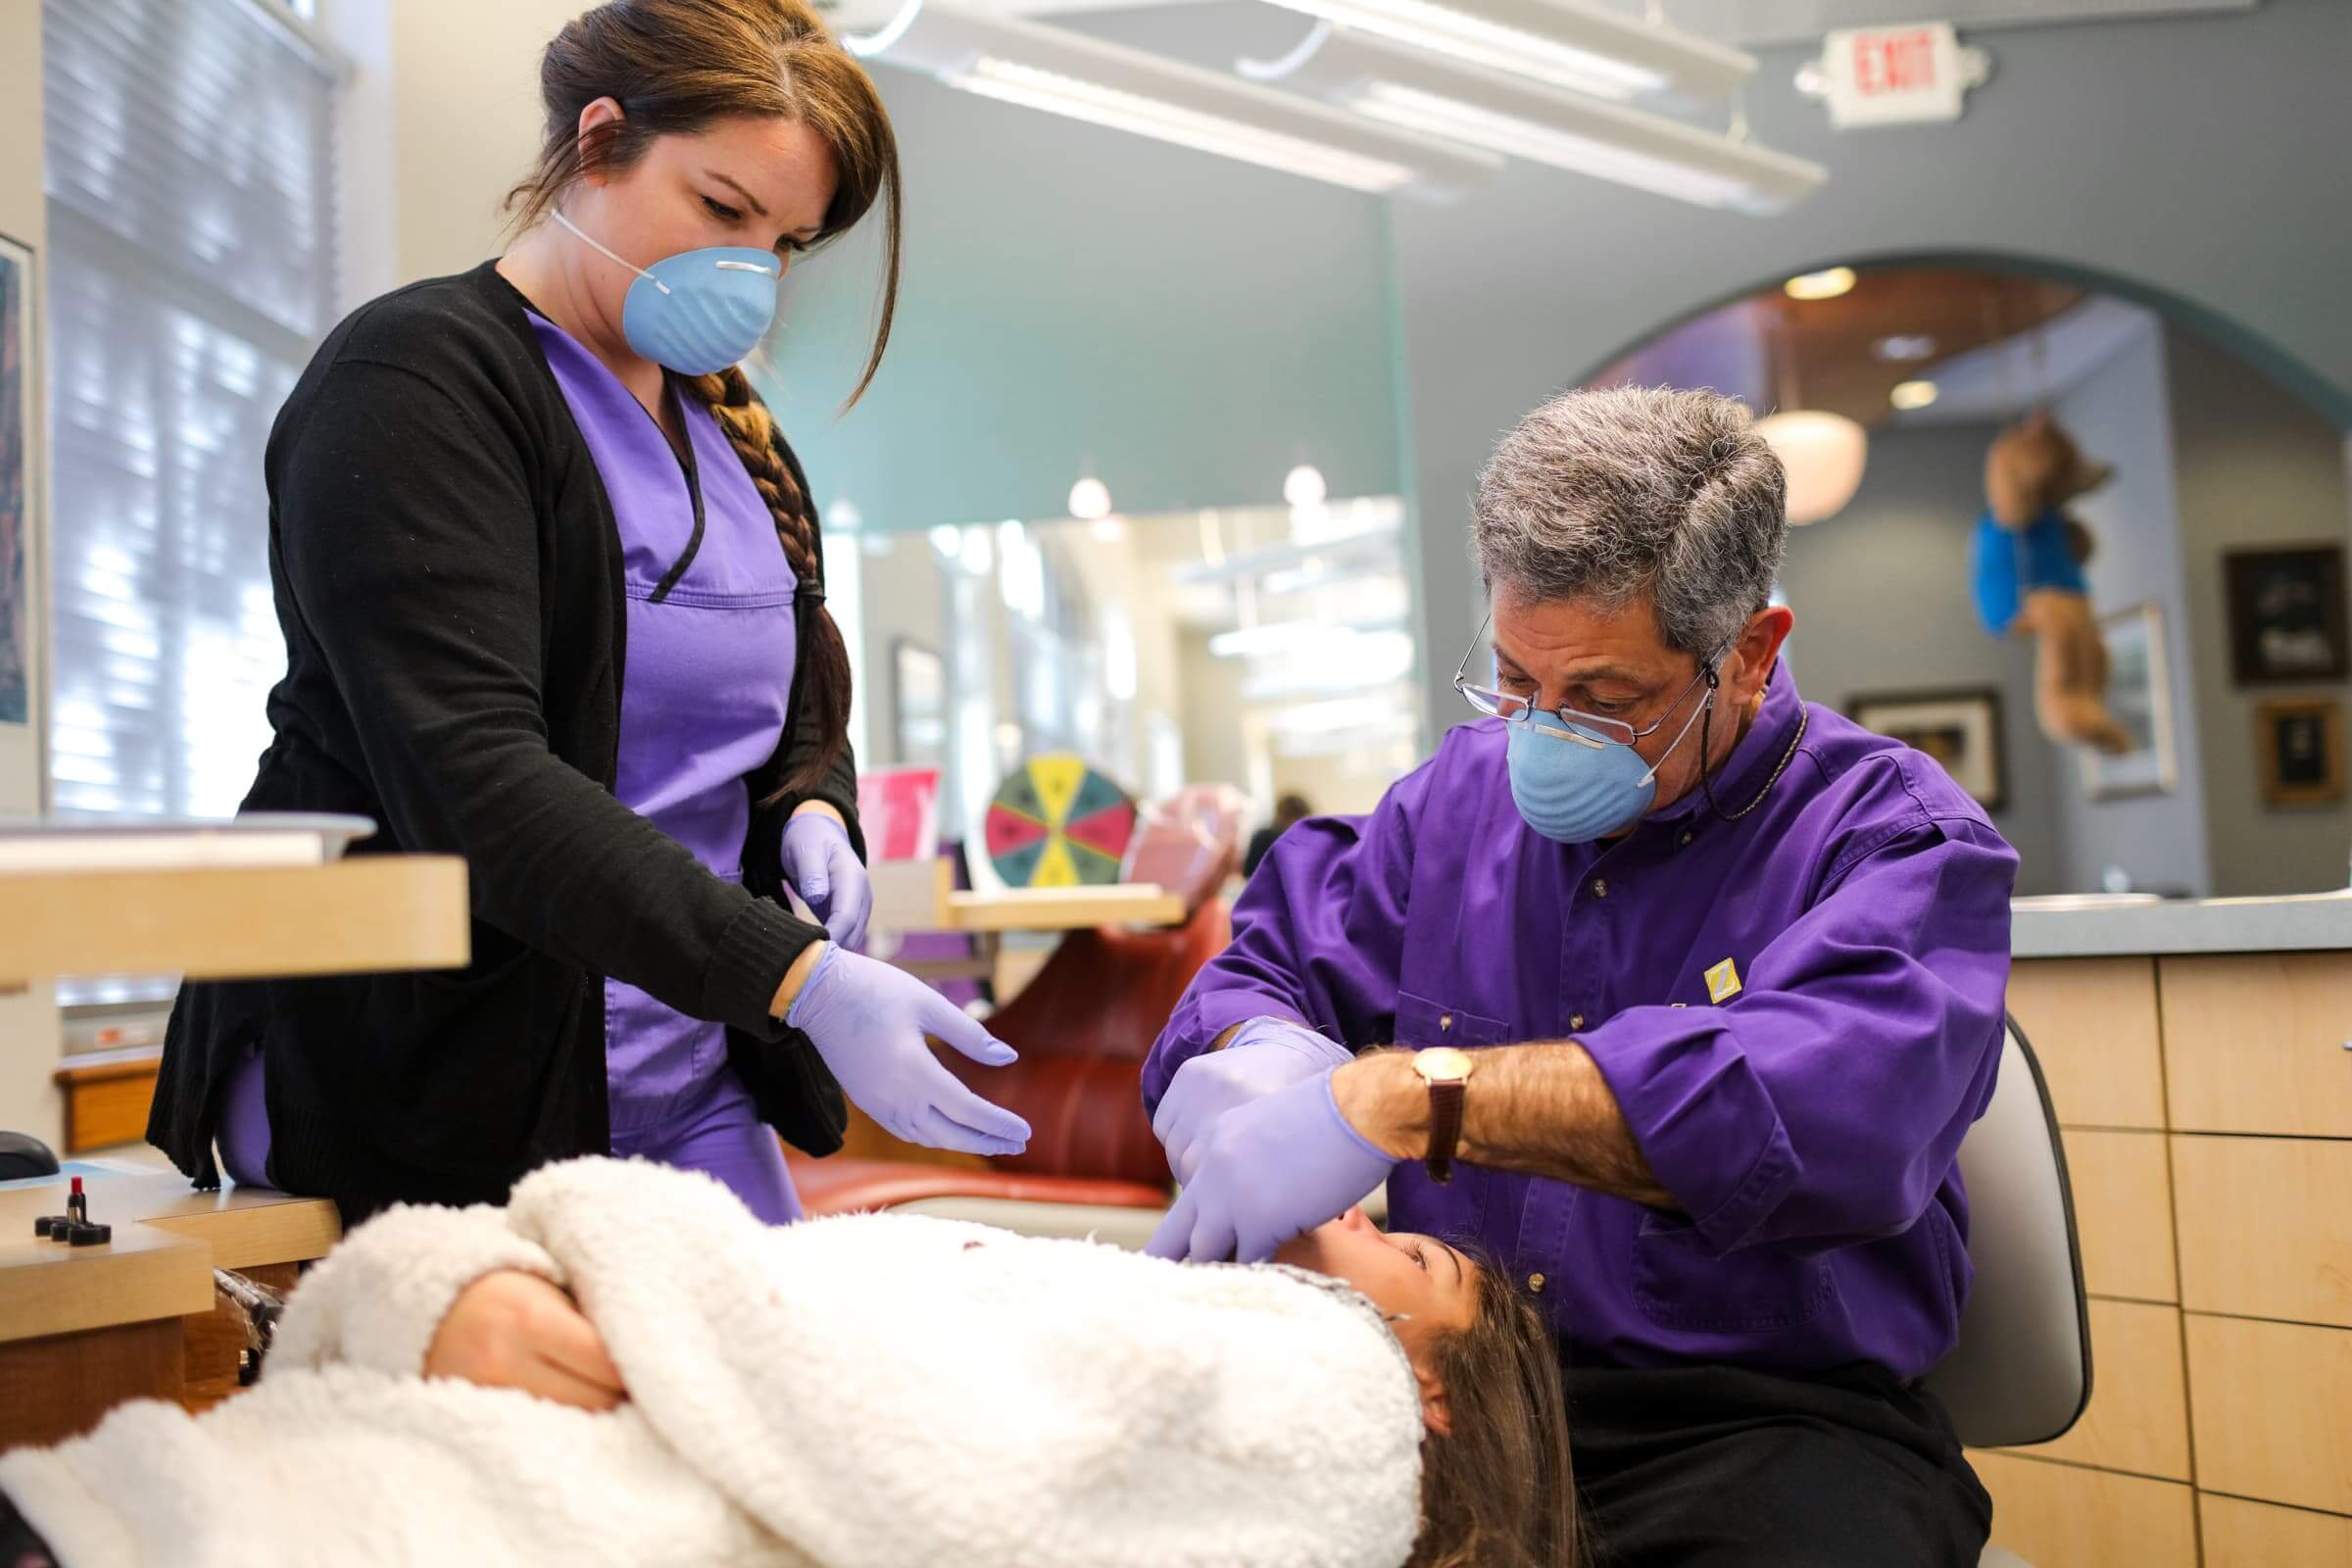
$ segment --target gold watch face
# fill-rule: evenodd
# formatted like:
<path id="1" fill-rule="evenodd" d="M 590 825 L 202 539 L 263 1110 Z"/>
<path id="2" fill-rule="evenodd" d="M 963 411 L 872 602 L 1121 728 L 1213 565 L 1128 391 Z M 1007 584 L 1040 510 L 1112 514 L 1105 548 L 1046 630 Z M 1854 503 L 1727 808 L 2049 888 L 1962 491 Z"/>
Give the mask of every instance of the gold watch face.
<path id="1" fill-rule="evenodd" d="M 1470 1076 L 1475 1062 L 1469 1053 L 1451 1047 L 1434 1047 L 1417 1052 L 1412 1059 L 1415 1072 L 1427 1082 L 1460 1082 Z"/>

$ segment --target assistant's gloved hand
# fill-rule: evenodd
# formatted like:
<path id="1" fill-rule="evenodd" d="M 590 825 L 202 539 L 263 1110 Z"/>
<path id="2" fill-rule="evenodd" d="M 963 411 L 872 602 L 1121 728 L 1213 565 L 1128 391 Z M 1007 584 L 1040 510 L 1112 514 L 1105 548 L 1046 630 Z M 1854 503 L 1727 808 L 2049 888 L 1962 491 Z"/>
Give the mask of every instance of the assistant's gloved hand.
<path id="1" fill-rule="evenodd" d="M 1222 1050 L 1206 1052 L 1183 1063 L 1172 1077 L 1152 1122 L 1179 1185 L 1192 1182 L 1202 1139 L 1216 1120 L 1228 1111 L 1352 1059 L 1350 1051 L 1294 1020 L 1269 1016 L 1249 1020 Z"/>
<path id="2" fill-rule="evenodd" d="M 1261 1262 L 1288 1239 L 1341 1215 L 1386 1180 L 1396 1161 L 1362 1137 L 1340 1111 L 1332 1094 L 1332 1068 L 1218 1116 L 1205 1136 L 1194 1177 L 1145 1249 L 1151 1255 L 1177 1260 Z"/>
<path id="3" fill-rule="evenodd" d="M 1015 1053 L 930 987 L 892 965 L 829 945 L 788 1010 L 785 1022 L 808 1035 L 851 1101 L 892 1134 L 907 1142 L 986 1155 L 1021 1152 L 1031 1132 L 1024 1119 L 974 1095 L 934 1057 L 923 1037 L 933 1035 L 974 1061 L 998 1067 L 1017 1059 Z"/>
<path id="4" fill-rule="evenodd" d="M 872 892 L 865 868 L 859 861 L 845 827 L 824 811 L 803 810 L 791 816 L 781 836 L 781 854 L 785 878 L 825 927 L 830 941 L 852 949 L 862 946 L 872 906 Z"/>

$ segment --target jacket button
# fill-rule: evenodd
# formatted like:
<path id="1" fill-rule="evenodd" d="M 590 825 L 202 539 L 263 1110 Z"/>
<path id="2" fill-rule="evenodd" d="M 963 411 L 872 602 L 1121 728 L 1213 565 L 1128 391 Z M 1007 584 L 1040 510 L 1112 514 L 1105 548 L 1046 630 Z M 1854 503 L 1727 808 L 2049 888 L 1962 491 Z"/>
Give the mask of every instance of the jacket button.
<path id="1" fill-rule="evenodd" d="M 1453 1021 L 1451 1013 L 1442 1014 L 1439 1020 L 1441 1031 L 1449 1030 Z"/>
<path id="2" fill-rule="evenodd" d="M 1578 1013 L 1572 1015 L 1569 1021 L 1570 1029 L 1575 1030 L 1580 1030 L 1584 1028 L 1586 1022 L 1585 1015 Z"/>
<path id="3" fill-rule="evenodd" d="M 1545 1277 L 1542 1272 L 1535 1272 L 1528 1276 L 1527 1285 L 1531 1294 L 1540 1295 L 1544 1287 Z"/>
<path id="4" fill-rule="evenodd" d="M 1594 898 L 1605 898 L 1608 893 L 1608 885 L 1605 879 L 1600 877 L 1594 877 L 1590 884 L 1590 889 Z"/>
<path id="5" fill-rule="evenodd" d="M 1683 846 L 1687 846 L 1692 841 L 1693 833 L 1689 830 L 1685 830 L 1680 836 L 1678 843 Z"/>

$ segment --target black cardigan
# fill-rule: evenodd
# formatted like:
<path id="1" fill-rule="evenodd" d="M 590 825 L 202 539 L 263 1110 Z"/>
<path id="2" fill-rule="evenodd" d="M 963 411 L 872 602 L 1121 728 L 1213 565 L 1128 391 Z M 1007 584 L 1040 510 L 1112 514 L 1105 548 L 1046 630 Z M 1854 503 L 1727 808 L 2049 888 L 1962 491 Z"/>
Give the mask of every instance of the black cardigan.
<path id="1" fill-rule="evenodd" d="M 272 583 L 289 667 L 268 702 L 274 735 L 242 809 L 358 812 L 382 825 L 358 851 L 461 854 L 470 864 L 472 961 L 465 970 L 186 985 L 172 1012 L 148 1136 L 203 1188 L 219 1185 L 211 1149 L 228 1069 L 257 1039 L 266 1054 L 273 1176 L 290 1190 L 334 1198 L 349 1223 L 390 1201 L 497 1201 L 536 1164 L 610 1149 L 603 980 L 617 977 L 690 1016 L 726 1023 L 730 1056 L 767 1121 L 813 1154 L 837 1150 L 847 1118 L 839 1087 L 806 1039 L 767 1013 L 789 964 L 823 933 L 780 904 L 782 819 L 808 797 L 839 808 L 858 849 L 853 762 L 846 750 L 812 794 L 754 809 L 741 888 L 709 873 L 686 849 L 614 798 L 624 647 L 622 547 L 606 490 L 515 292 L 487 263 L 466 274 L 413 284 L 360 309 L 325 339 L 277 417 L 267 452 Z M 795 684 L 777 752 L 748 785 L 757 804 L 815 742 L 801 686 L 819 585 L 803 584 Z"/>

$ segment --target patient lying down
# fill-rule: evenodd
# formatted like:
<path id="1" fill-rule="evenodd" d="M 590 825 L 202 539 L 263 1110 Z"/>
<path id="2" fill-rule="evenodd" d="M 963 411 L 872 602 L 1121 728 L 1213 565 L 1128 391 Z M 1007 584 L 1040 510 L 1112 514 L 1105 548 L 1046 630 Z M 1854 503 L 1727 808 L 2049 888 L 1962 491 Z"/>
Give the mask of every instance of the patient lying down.
<path id="1" fill-rule="evenodd" d="M 68 1568 L 256 1562 L 782 1565 L 786 1568 L 1127 1568 L 1554 1567 L 1572 1561 L 1571 1490 L 1558 1376 L 1544 1326 L 1496 1272 L 1430 1239 L 1382 1235 L 1355 1213 L 1295 1241 L 1268 1267 L 1181 1266 L 1109 1248 L 900 1215 L 851 1216 L 769 1230 L 709 1178 L 637 1162 L 586 1158 L 546 1168 L 517 1185 L 507 1208 L 395 1208 L 359 1228 L 303 1281 L 260 1385 L 199 1417 L 152 1400 L 121 1408 L 85 1439 L 0 1457 L 0 1489 Z"/>

